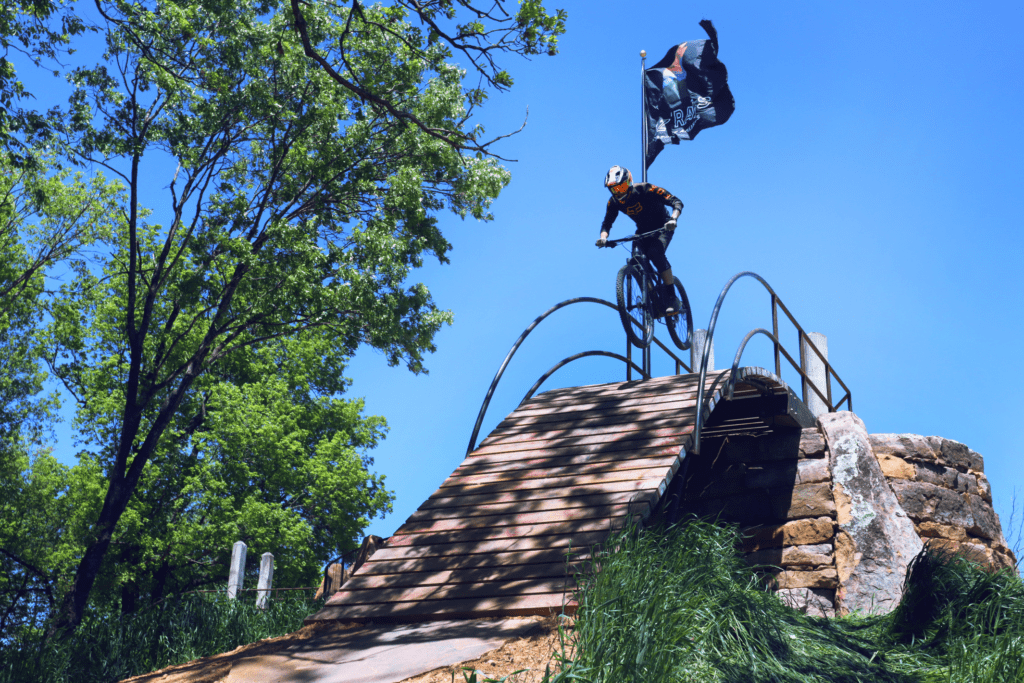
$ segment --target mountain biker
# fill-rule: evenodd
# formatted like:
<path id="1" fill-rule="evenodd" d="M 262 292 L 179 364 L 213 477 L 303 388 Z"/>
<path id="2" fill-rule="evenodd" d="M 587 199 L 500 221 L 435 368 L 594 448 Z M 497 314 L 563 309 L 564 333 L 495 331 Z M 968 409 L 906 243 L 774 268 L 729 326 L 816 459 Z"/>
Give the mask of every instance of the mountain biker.
<path id="1" fill-rule="evenodd" d="M 595 242 L 597 247 L 605 247 L 611 227 L 619 212 L 623 212 L 635 222 L 637 234 L 649 232 L 663 227 L 667 229 L 657 235 L 638 240 L 644 252 L 661 275 L 662 284 L 659 288 L 658 297 L 663 303 L 666 317 L 679 313 L 680 303 L 672 285 L 675 281 L 665 251 L 670 242 L 683 206 L 681 201 L 664 189 L 649 183 L 632 183 L 631 173 L 623 167 L 613 166 L 606 175 L 604 185 L 613 195 L 608 201 L 599 239 Z M 668 206 L 673 208 L 670 216 L 667 210 Z"/>

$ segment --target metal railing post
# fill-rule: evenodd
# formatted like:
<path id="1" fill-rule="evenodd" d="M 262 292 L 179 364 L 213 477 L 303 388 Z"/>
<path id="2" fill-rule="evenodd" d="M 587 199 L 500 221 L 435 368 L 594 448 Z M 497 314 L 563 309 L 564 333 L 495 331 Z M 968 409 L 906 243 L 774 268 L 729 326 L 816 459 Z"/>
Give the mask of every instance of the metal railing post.
<path id="1" fill-rule="evenodd" d="M 632 367 L 632 359 L 631 355 L 632 351 L 632 345 L 628 337 L 626 339 L 626 356 L 627 362 L 626 366 L 627 374 L 626 380 L 627 382 L 631 381 Z"/>
<path id="2" fill-rule="evenodd" d="M 780 346 L 778 342 L 779 335 L 778 322 L 777 297 L 773 292 L 771 296 L 772 320 L 773 324 L 772 333 L 775 339 L 774 348 L 775 371 L 776 377 L 781 377 Z"/>

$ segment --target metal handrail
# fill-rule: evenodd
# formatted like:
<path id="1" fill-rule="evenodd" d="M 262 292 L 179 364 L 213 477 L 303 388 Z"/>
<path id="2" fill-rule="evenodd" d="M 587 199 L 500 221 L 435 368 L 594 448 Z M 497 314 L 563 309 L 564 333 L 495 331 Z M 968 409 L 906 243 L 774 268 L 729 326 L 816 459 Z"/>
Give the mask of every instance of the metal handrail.
<path id="1" fill-rule="evenodd" d="M 749 332 L 745 337 L 741 343 L 734 358 L 730 371 L 730 377 L 727 390 L 727 396 L 728 400 L 732 400 L 734 396 L 734 392 L 736 373 L 741 357 L 746 345 L 753 336 L 760 334 L 767 336 L 774 342 L 776 349 L 782 348 L 782 352 L 792 361 L 789 355 L 781 345 L 776 336 L 762 328 L 758 328 Z M 778 372 L 775 376 L 779 376 Z"/>
<path id="2" fill-rule="evenodd" d="M 471 453 L 474 449 L 476 442 L 486 411 L 498 383 L 513 356 L 526 338 L 540 322 L 556 311 L 571 304 L 587 302 L 596 303 L 613 308 L 617 311 L 617 307 L 609 302 L 595 297 L 578 297 L 563 301 L 549 309 L 533 321 L 523 332 L 509 351 L 492 381 L 486 394 L 473 429 L 467 450 L 467 454 Z"/>
<path id="3" fill-rule="evenodd" d="M 576 303 L 597 303 L 618 311 L 618 307 L 610 302 L 596 297 L 579 297 L 563 301 L 549 309 L 533 321 L 523 332 L 514 344 L 506 356 L 489 387 L 482 404 L 470 438 L 467 450 L 467 455 L 474 450 L 484 417 L 497 385 L 513 356 L 524 341 L 537 325 L 557 310 Z M 610 352 L 586 352 L 569 358 L 552 368 L 534 386 L 533 391 L 555 371 L 569 362 L 588 355 L 607 355 L 624 360 L 627 364 L 627 368 L 635 368 L 640 372 L 641 376 L 650 377 L 648 373 L 637 366 L 629 359 Z M 676 363 L 677 375 L 680 367 L 693 371 L 685 364 L 660 341 L 655 337 L 651 340 L 665 351 Z M 627 350 L 631 347 L 627 338 Z M 639 325 L 637 321 L 632 321 Z"/>
<path id="4" fill-rule="evenodd" d="M 519 404 L 520 406 L 531 398 L 543 383 L 545 381 L 559 369 L 569 363 L 584 357 L 599 356 L 609 357 L 621 360 L 634 368 L 646 379 L 651 379 L 650 375 L 630 360 L 623 356 L 613 352 L 597 350 L 578 353 L 564 359 L 547 371 L 530 389 Z"/>
<path id="5" fill-rule="evenodd" d="M 781 352 L 799 374 L 805 382 L 818 396 L 824 402 L 829 406 L 831 412 L 849 398 L 849 393 L 835 406 L 831 405 L 830 396 L 826 397 L 811 379 L 781 344 L 775 335 L 763 328 L 758 328 L 749 332 L 742 341 L 735 356 L 731 369 L 728 390 L 728 400 L 733 398 L 736 374 L 742 354 L 746 345 L 752 337 L 758 334 L 762 334 L 768 337 L 774 342 L 776 353 Z M 776 376 L 781 377 L 781 373 L 777 372 Z"/>
<path id="6" fill-rule="evenodd" d="M 703 419 L 705 396 L 705 384 L 717 319 L 726 295 L 736 281 L 744 277 L 751 277 L 760 282 L 771 295 L 772 307 L 773 333 L 760 328 L 749 333 L 743 341 L 735 359 L 730 374 L 730 399 L 735 381 L 735 373 L 739 359 L 746 344 L 753 335 L 760 333 L 768 335 L 773 341 L 775 347 L 776 375 L 781 377 L 781 352 L 805 381 L 825 402 L 831 412 L 844 402 L 852 411 L 852 397 L 850 389 L 846 386 L 828 361 L 778 297 L 766 280 L 752 271 L 744 271 L 735 275 L 726 283 L 715 304 L 708 327 L 699 369 L 696 419 L 692 439 L 691 451 L 698 456 L 700 452 L 700 436 Z M 797 329 L 799 342 L 807 341 L 808 345 L 824 364 L 826 371 L 826 395 L 822 393 L 778 341 L 778 324 L 777 307 L 781 308 Z M 831 399 L 831 380 L 833 376 L 846 391 L 846 395 L 833 406 Z"/>

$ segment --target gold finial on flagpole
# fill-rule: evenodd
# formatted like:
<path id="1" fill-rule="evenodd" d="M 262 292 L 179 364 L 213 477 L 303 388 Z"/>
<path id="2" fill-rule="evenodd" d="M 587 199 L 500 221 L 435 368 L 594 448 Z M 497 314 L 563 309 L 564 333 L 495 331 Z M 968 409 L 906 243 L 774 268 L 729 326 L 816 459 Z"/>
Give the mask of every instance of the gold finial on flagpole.
<path id="1" fill-rule="evenodd" d="M 646 56 L 646 50 L 641 50 L 640 55 L 643 58 L 647 57 Z"/>

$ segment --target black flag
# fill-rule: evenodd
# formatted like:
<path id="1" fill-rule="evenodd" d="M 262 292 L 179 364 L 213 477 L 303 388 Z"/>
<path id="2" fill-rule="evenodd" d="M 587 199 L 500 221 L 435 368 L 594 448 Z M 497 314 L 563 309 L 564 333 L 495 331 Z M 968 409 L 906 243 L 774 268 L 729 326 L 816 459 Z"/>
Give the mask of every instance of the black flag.
<path id="1" fill-rule="evenodd" d="M 727 69 L 718 59 L 718 46 L 717 33 L 710 20 L 704 19 L 699 24 L 708 33 L 709 39 L 691 41 L 672 47 L 661 61 L 645 70 L 645 114 L 647 118 L 647 148 L 645 164 L 648 168 L 666 144 L 677 144 L 682 140 L 692 140 L 702 129 L 725 123 L 734 111 L 734 100 L 727 83 Z"/>

